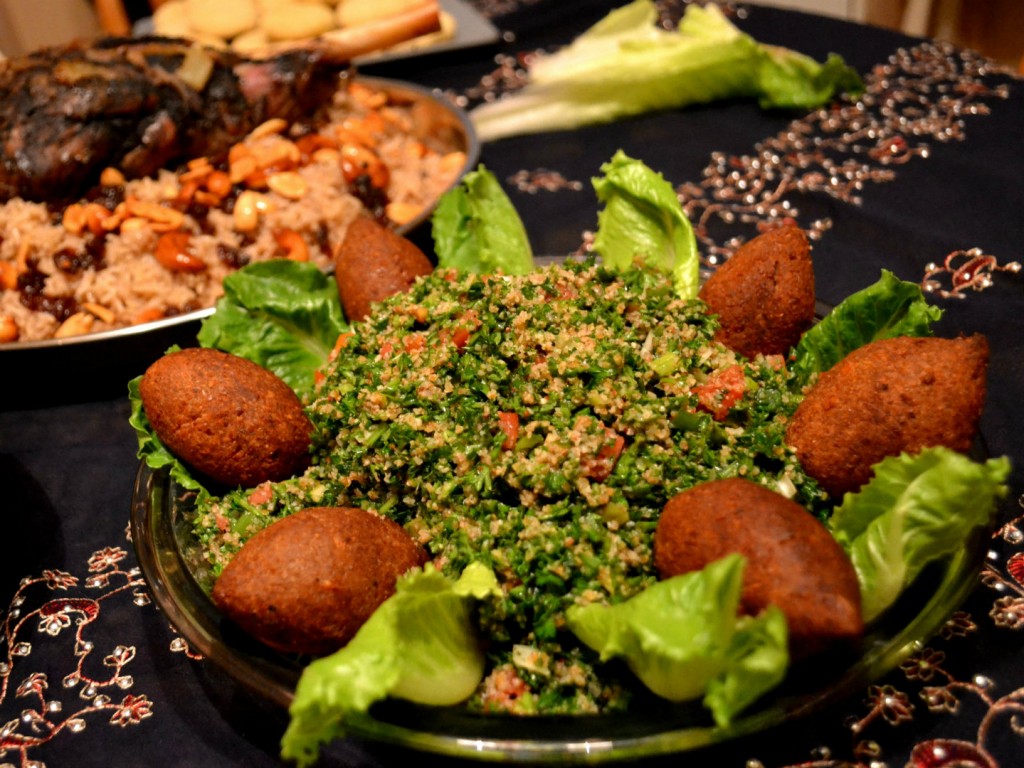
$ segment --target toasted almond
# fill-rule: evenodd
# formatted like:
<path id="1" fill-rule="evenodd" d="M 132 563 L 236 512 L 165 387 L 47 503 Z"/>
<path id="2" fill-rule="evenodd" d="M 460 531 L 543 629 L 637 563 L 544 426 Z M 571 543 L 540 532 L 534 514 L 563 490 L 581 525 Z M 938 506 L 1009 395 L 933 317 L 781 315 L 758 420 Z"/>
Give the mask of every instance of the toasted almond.
<path id="1" fill-rule="evenodd" d="M 4 343 L 16 341 L 20 337 L 20 332 L 15 320 L 11 317 L 3 314 L 0 318 L 0 343 Z"/>
<path id="2" fill-rule="evenodd" d="M 75 235 L 80 235 L 84 230 L 86 226 L 86 216 L 84 206 L 78 203 L 73 203 L 65 208 L 62 218 L 62 224 L 64 229 L 69 233 Z"/>
<path id="3" fill-rule="evenodd" d="M 266 211 L 265 197 L 251 190 L 246 190 L 240 194 L 234 205 L 233 217 L 236 230 L 245 233 L 254 231 L 258 227 L 261 213 Z"/>
<path id="4" fill-rule="evenodd" d="M 229 177 L 232 184 L 241 183 L 258 171 L 259 167 L 255 157 L 249 154 L 241 154 L 235 159 L 230 161 L 229 170 Z"/>
<path id="5" fill-rule="evenodd" d="M 285 171 L 272 174 L 267 177 L 267 185 L 270 190 L 290 200 L 299 200 L 304 197 L 308 189 L 308 185 L 305 179 L 299 173 L 292 171 Z"/>
<path id="6" fill-rule="evenodd" d="M 19 272 L 16 263 L 9 261 L 4 261 L 0 263 L 0 289 L 7 290 L 15 290 L 17 287 L 17 280 Z"/>
<path id="7" fill-rule="evenodd" d="M 413 220 L 423 212 L 423 207 L 417 204 L 402 202 L 391 202 L 386 205 L 385 212 L 389 219 L 399 225 L 405 224 Z"/>
<path id="8" fill-rule="evenodd" d="M 122 200 L 115 208 L 102 222 L 103 229 L 108 232 L 116 230 L 120 228 L 124 220 L 127 216 L 127 208 Z"/>
<path id="9" fill-rule="evenodd" d="M 197 273 L 207 270 L 207 265 L 191 251 L 191 234 L 181 231 L 172 231 L 161 234 L 154 252 L 154 258 L 166 269 L 173 272 Z"/>
<path id="10" fill-rule="evenodd" d="M 83 302 L 81 305 L 83 309 L 87 311 L 97 319 L 105 323 L 110 324 L 114 322 L 116 316 L 114 312 L 108 308 L 100 304 L 93 302 Z"/>
<path id="11" fill-rule="evenodd" d="M 271 118 L 257 126 L 250 132 L 249 139 L 257 139 L 276 134 L 281 134 L 288 126 L 287 121 L 282 118 Z"/>
<path id="12" fill-rule="evenodd" d="M 336 164 L 340 162 L 340 153 L 337 148 L 324 147 L 315 150 L 310 157 L 312 162 L 325 165 Z"/>
<path id="13" fill-rule="evenodd" d="M 455 175 L 461 172 L 466 163 L 467 157 L 465 153 L 460 151 L 455 151 L 443 155 L 440 160 L 440 170 L 447 175 Z"/>
<path id="14" fill-rule="evenodd" d="M 223 171 L 215 170 L 205 178 L 205 188 L 212 194 L 221 198 L 227 197 L 231 192 L 233 187 L 230 176 Z"/>
<path id="15" fill-rule="evenodd" d="M 213 208 L 219 207 L 223 203 L 223 199 L 221 196 L 215 195 L 203 189 L 197 189 L 192 199 L 197 203 Z"/>
<path id="16" fill-rule="evenodd" d="M 84 211 L 86 226 L 91 234 L 98 237 L 109 231 L 106 225 L 106 220 L 112 216 L 114 213 L 99 203 L 92 202 L 85 205 Z"/>
<path id="17" fill-rule="evenodd" d="M 306 243 L 301 234 L 294 230 L 289 229 L 285 229 L 274 232 L 274 238 L 277 243 L 285 252 L 285 257 L 291 260 L 305 262 L 309 260 L 309 251 Z"/>
<path id="18" fill-rule="evenodd" d="M 143 230 L 151 230 L 151 220 L 142 217 L 132 216 L 124 218 L 120 225 L 120 230 L 122 233 L 137 232 Z"/>
<path id="19" fill-rule="evenodd" d="M 207 162 L 204 164 L 191 167 L 187 170 L 179 175 L 179 182 L 183 185 L 191 181 L 198 182 L 202 182 L 213 173 L 215 169 Z"/>
<path id="20" fill-rule="evenodd" d="M 281 140 L 260 148 L 255 154 L 258 165 L 263 169 L 273 169 L 277 171 L 290 170 L 298 166 L 302 159 L 302 153 L 299 147 L 293 142 L 286 140 Z"/>
<path id="21" fill-rule="evenodd" d="M 95 319 L 93 315 L 86 311 L 80 311 L 73 314 L 61 323 L 54 333 L 54 338 L 64 338 L 88 333 L 92 329 Z"/>
<path id="22" fill-rule="evenodd" d="M 144 201 L 133 197 L 128 197 L 125 201 L 127 210 L 130 215 L 148 219 L 157 224 L 169 225 L 173 228 L 180 228 L 184 223 L 184 214 L 179 210 L 148 201 Z"/>
<path id="23" fill-rule="evenodd" d="M 31 252 L 31 242 L 26 238 L 19 243 L 16 253 L 15 262 L 19 275 L 28 270 L 28 259 Z"/>
<path id="24" fill-rule="evenodd" d="M 114 167 L 105 167 L 101 173 L 100 178 L 100 184 L 105 187 L 116 187 L 125 185 L 126 180 L 122 172 L 118 169 Z"/>
<path id="25" fill-rule="evenodd" d="M 135 324 L 139 324 L 159 320 L 165 317 L 165 313 L 162 309 L 154 307 L 144 309 L 135 315 L 133 322 Z"/>

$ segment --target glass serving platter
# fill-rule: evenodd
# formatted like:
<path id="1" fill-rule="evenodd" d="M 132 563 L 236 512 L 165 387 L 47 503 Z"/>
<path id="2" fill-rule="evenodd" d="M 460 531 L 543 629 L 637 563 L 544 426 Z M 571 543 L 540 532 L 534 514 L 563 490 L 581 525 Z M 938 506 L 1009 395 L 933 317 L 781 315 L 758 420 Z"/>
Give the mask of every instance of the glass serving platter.
<path id="1" fill-rule="evenodd" d="M 675 705 L 640 694 L 626 713 L 604 716 L 520 717 L 475 714 L 458 707 L 436 708 L 389 700 L 373 707 L 368 714 L 346 721 L 347 732 L 355 737 L 434 754 L 494 762 L 592 763 L 682 753 L 740 739 L 799 719 L 846 699 L 890 671 L 928 640 L 970 593 L 987 550 L 988 532 L 978 528 L 958 552 L 928 567 L 890 610 L 869 628 L 858 649 L 832 654 L 794 667 L 784 684 L 754 704 L 727 728 L 716 727 L 699 702 Z M 188 521 L 192 494 L 173 482 L 166 470 L 155 470 L 142 463 L 137 473 L 131 512 L 131 530 L 139 561 L 156 603 L 192 648 L 255 694 L 287 708 L 302 669 L 302 659 L 279 654 L 254 641 L 222 617 L 200 584 L 208 580 Z"/>

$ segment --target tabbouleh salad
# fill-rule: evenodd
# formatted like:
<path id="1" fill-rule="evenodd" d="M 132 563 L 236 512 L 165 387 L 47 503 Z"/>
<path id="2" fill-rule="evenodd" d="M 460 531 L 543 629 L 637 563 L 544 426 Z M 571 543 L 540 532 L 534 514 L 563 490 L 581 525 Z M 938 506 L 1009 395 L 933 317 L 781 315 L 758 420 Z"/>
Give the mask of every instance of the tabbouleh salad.
<path id="1" fill-rule="evenodd" d="M 491 566 L 504 590 L 502 598 L 481 603 L 481 631 L 490 641 L 491 671 L 470 705 L 486 710 L 555 713 L 597 712 L 625 706 L 624 688 L 597 675 L 593 659 L 564 628 L 564 610 L 573 604 L 622 601 L 656 582 L 651 542 L 661 508 L 672 495 L 701 481 L 738 475 L 761 482 L 810 507 L 824 497 L 783 443 L 787 419 L 799 401 L 800 388 L 778 358 L 744 359 L 712 340 L 716 322 L 700 301 L 679 299 L 664 276 L 640 269 L 621 276 L 595 264 L 570 262 L 525 275 L 497 277 L 438 271 L 356 327 L 324 374 L 307 409 L 316 430 L 313 466 L 301 477 L 214 500 L 196 526 L 218 572 L 248 538 L 277 518 L 310 506 L 360 506 L 397 520 L 425 547 L 440 570 L 455 577 L 473 560 Z"/>

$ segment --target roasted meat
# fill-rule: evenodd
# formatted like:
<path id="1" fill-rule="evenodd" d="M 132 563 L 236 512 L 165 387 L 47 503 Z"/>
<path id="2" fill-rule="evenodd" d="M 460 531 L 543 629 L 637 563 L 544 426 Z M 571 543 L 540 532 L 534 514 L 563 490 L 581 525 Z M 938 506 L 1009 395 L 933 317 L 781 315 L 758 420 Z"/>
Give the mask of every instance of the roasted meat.
<path id="1" fill-rule="evenodd" d="M 31 200 L 57 202 L 78 198 L 96 183 L 103 168 L 116 166 L 129 178 L 150 175 L 171 163 L 198 156 L 217 157 L 261 122 L 274 117 L 294 120 L 309 116 L 337 89 L 339 77 L 348 70 L 348 61 L 328 46 L 292 50 L 269 59 L 250 60 L 178 39 L 153 37 L 136 39 L 108 38 L 89 45 L 75 43 L 46 49 L 0 63 L 0 202 L 18 196 Z"/>

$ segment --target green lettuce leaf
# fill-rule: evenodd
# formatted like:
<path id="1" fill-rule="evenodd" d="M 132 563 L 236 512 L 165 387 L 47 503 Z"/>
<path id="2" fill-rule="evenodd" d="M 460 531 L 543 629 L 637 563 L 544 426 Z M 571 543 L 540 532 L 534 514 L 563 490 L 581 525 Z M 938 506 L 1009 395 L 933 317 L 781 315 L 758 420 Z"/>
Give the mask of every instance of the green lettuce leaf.
<path id="1" fill-rule="evenodd" d="M 460 184 L 443 195 L 432 217 L 432 236 L 439 267 L 456 269 L 465 272 L 488 274 L 526 274 L 534 269 L 532 249 L 524 226 L 516 210 L 494 175 L 482 165 L 463 178 Z"/>
<path id="2" fill-rule="evenodd" d="M 658 25 L 657 10 L 652 0 L 638 0 L 614 10 L 566 47 L 550 54 L 537 56 L 530 66 L 528 83 L 523 89 L 472 109 L 470 116 L 481 140 L 489 141 L 512 135 L 569 129 L 661 109 L 671 109 L 728 98 L 756 98 L 763 108 L 817 108 L 844 90 L 855 94 L 864 88 L 860 77 L 835 54 L 824 64 L 789 49 L 761 44 L 735 27 L 716 6 L 688 5 L 676 30 L 665 30 Z"/>
<path id="3" fill-rule="evenodd" d="M 831 532 L 850 557 L 861 585 L 863 619 L 872 621 L 894 602 L 927 563 L 957 551 L 973 528 L 990 525 L 997 501 L 1008 492 L 1005 483 L 1010 471 L 1010 461 L 1004 457 L 978 463 L 961 454 L 940 447 L 927 449 L 918 454 L 890 457 L 876 465 L 874 478 L 855 494 L 847 494 L 828 522 Z"/>
<path id="4" fill-rule="evenodd" d="M 765 55 L 759 61 L 757 77 L 760 106 L 764 109 L 807 109 L 823 105 L 839 93 L 857 94 L 863 90 L 863 84 L 858 74 L 846 64 L 842 57 L 834 53 L 828 55 L 823 64 L 801 53 L 783 47 L 763 45 L 761 49 Z"/>
<path id="5" fill-rule="evenodd" d="M 789 664 L 787 621 L 781 610 L 772 604 L 756 617 L 740 617 L 727 653 L 728 662 L 727 673 L 709 680 L 703 703 L 711 711 L 716 724 L 725 727 L 741 712 L 784 679 Z"/>
<path id="6" fill-rule="evenodd" d="M 928 304 L 920 287 L 916 284 L 900 280 L 887 270 L 883 270 L 880 279 L 876 283 L 849 296 L 824 318 L 805 333 L 795 349 L 795 360 L 792 368 L 802 380 L 807 381 L 814 374 L 826 371 L 852 351 L 872 341 L 899 336 L 931 336 L 932 325 L 940 319 L 943 313 L 939 307 Z"/>
<path id="7" fill-rule="evenodd" d="M 182 487 L 200 492 L 200 497 L 207 495 L 206 489 L 192 477 L 185 465 L 172 454 L 160 440 L 145 414 L 139 390 L 141 375 L 128 382 L 128 391 L 131 408 L 129 422 L 135 430 L 138 444 L 137 457 L 153 469 L 168 468 L 171 477 Z M 178 348 L 174 346 L 169 352 Z"/>
<path id="8" fill-rule="evenodd" d="M 699 257 L 695 234 L 672 186 L 658 173 L 619 150 L 610 161 L 601 166 L 604 176 L 592 180 L 598 198 L 605 206 L 599 213 L 593 248 L 602 258 L 605 265 L 620 272 L 632 269 L 637 259 L 672 276 L 676 293 L 683 298 L 696 297 L 699 287 Z"/>
<path id="9" fill-rule="evenodd" d="M 446 706 L 462 702 L 474 692 L 483 677 L 485 660 L 472 617 L 473 602 L 501 592 L 492 570 L 473 562 L 454 583 L 431 566 L 407 574 L 399 580 L 396 593 L 382 604 L 345 648 L 309 664 L 301 675 L 289 712 L 290 721 L 281 743 L 283 757 L 304 766 L 315 763 L 321 745 L 344 735 L 346 717 L 366 712 L 372 704 L 390 695 L 427 705 Z"/>
<path id="10" fill-rule="evenodd" d="M 315 371 L 325 363 L 338 337 L 347 328 L 334 279 L 312 264 L 280 259 L 251 264 L 224 278 L 224 296 L 218 301 L 215 313 L 204 321 L 198 335 L 201 346 L 216 348 L 248 359 L 272 371 L 302 396 L 312 390 Z"/>
<path id="11" fill-rule="evenodd" d="M 610 606 L 595 604 L 571 607 L 566 614 L 567 624 L 583 643 L 597 651 L 603 661 L 620 656 L 650 691 L 672 702 L 702 698 L 719 725 L 727 725 L 735 714 L 783 680 L 788 663 L 786 623 L 783 614 L 772 606 L 756 618 L 737 616 L 745 559 L 741 555 L 729 555 L 699 571 L 661 581 L 625 602 Z"/>

